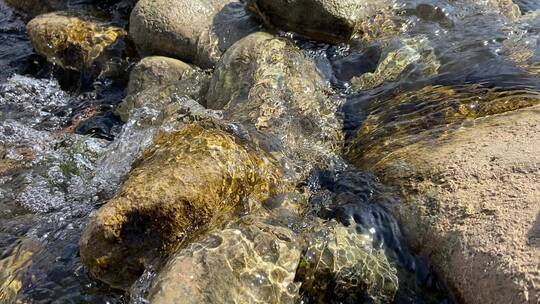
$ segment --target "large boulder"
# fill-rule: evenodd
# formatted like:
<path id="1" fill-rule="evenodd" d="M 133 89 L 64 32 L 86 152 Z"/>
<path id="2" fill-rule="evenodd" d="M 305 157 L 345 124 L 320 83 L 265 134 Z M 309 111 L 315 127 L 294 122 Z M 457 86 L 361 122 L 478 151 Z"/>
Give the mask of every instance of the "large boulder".
<path id="1" fill-rule="evenodd" d="M 355 35 L 363 35 L 364 28 L 363 22 L 375 18 L 384 8 L 392 6 L 386 1 L 330 0 L 250 0 L 250 9 L 257 14 L 269 25 L 283 29 L 296 32 L 311 39 L 332 43 L 349 41 Z"/>
<path id="2" fill-rule="evenodd" d="M 340 99 L 335 97 L 327 82 L 320 75 L 313 61 L 305 57 L 304 53 L 288 40 L 277 38 L 267 33 L 257 32 L 234 44 L 225 54 L 214 71 L 206 101 L 208 108 L 222 110 L 226 119 L 241 123 L 247 127 L 264 134 L 268 151 L 280 151 L 291 159 L 299 161 L 303 164 L 297 164 L 300 170 L 309 171 L 309 166 L 321 163 L 322 158 L 340 149 L 343 137 L 341 132 L 342 124 L 336 113 L 341 103 Z"/>
<path id="3" fill-rule="evenodd" d="M 32 45 L 37 53 L 45 57 L 51 62 L 56 64 L 64 68 L 78 71 L 89 68 L 96 63 L 97 59 L 105 59 L 108 50 L 114 46 L 114 44 L 127 35 L 127 32 L 121 28 L 113 26 L 106 22 L 87 16 L 78 15 L 65 12 L 56 12 L 38 16 L 30 21 L 27 26 L 27 29 Z"/>
<path id="4" fill-rule="evenodd" d="M 252 147 L 213 122 L 199 122 L 186 125 L 177 132 L 158 134 L 152 147 L 148 149 L 137 163 L 118 194 L 97 212 L 88 223 L 81 240 L 81 258 L 92 276 L 117 288 L 128 289 L 142 272 L 149 261 L 169 253 L 184 241 L 190 239 L 220 221 L 230 211 L 249 205 L 256 204 L 281 191 L 283 184 L 280 171 L 265 153 Z"/>
<path id="5" fill-rule="evenodd" d="M 507 91 L 483 88 L 479 85 L 460 87 L 426 87 L 411 93 L 400 94 L 387 102 L 379 103 L 369 116 L 353 143 L 348 157 L 358 166 L 372 170 L 385 182 L 402 194 L 402 202 L 393 211 L 401 223 L 413 249 L 428 255 L 440 274 L 455 291 L 457 296 L 466 303 L 538 303 L 540 296 L 538 289 L 540 281 L 539 263 L 540 259 L 538 217 L 540 210 L 540 159 L 537 152 L 540 139 L 540 108 L 534 105 L 540 103 L 540 94 L 525 90 Z"/>
<path id="6" fill-rule="evenodd" d="M 244 4 L 231 0 L 205 0 L 201 1 L 179 0 L 170 1 L 162 0 L 140 0 L 132 12 L 130 20 L 130 35 L 143 55 L 162 55 L 181 59 L 204 68 L 212 68 L 225 50 L 236 41 L 248 34 L 256 31 L 259 26 L 244 10 Z"/>

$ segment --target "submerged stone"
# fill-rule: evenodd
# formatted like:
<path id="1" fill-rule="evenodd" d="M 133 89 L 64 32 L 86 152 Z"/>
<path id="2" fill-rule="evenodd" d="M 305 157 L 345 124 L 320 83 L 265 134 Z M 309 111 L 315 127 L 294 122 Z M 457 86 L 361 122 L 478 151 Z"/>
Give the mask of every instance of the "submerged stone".
<path id="1" fill-rule="evenodd" d="M 301 249 L 297 244 L 297 235 L 288 228 L 265 223 L 261 218 L 247 216 L 224 230 L 214 232 L 206 236 L 200 241 L 194 242 L 174 255 L 153 282 L 149 298 L 151 303 L 221 303 L 223 299 L 235 303 L 295 303 L 298 298 L 298 291 L 299 283 L 294 282 L 296 269 L 301 255 Z"/>
<path id="2" fill-rule="evenodd" d="M 457 297 L 467 303 L 490 302 L 505 302 L 536 303 L 540 298 L 536 285 L 539 281 L 538 264 L 538 216 L 540 205 L 534 198 L 539 196 L 540 185 L 538 147 L 540 141 L 539 114 L 540 94 L 525 88 L 512 90 L 496 88 L 486 88 L 481 85 L 467 85 L 460 87 L 429 86 L 414 92 L 399 94 L 389 100 L 376 103 L 349 150 L 348 157 L 355 165 L 371 170 L 384 182 L 394 187 L 402 196 L 402 202 L 391 209 L 401 223 L 412 248 L 428 256 L 445 281 L 456 291 Z"/>
<path id="3" fill-rule="evenodd" d="M 41 245 L 37 240 L 31 239 L 24 239 L 18 244 L 12 246 L 14 247 L 2 253 L 2 257 L 0 260 L 0 303 L 21 303 L 17 300 L 17 296 L 23 286 L 23 275 L 25 270 L 32 262 L 32 257 L 40 251 Z"/>
<path id="4" fill-rule="evenodd" d="M 103 206 L 90 221 L 83 234 L 81 241 L 81 258 L 92 276 L 117 288 L 128 289 L 143 271 L 147 262 L 169 253 L 181 243 L 194 237 L 223 218 L 226 214 L 246 204 L 261 202 L 268 197 L 280 192 L 284 188 L 280 171 L 265 153 L 250 146 L 214 123 L 200 122 L 187 125 L 176 132 L 159 134 L 152 147 L 148 149 L 137 163 L 116 197 Z"/>
<path id="5" fill-rule="evenodd" d="M 146 84 L 153 81 L 160 81 L 168 84 L 156 85 L 150 85 L 145 89 L 137 93 L 128 95 L 116 109 L 115 112 L 124 122 L 128 120 L 132 111 L 147 106 L 160 111 L 162 118 L 179 119 L 186 115 L 197 117 L 222 117 L 216 111 L 208 110 L 201 105 L 208 90 L 210 76 L 200 70 L 189 67 L 189 70 L 185 70 L 178 80 L 153 77 L 157 74 L 150 73 L 136 77 L 143 80 Z M 174 79 L 173 75 L 177 72 L 172 72 L 170 75 Z"/>
<path id="6" fill-rule="evenodd" d="M 468 121 L 472 121 L 476 118 L 499 114 L 531 106 L 540 103 L 540 94 L 536 92 L 527 90 L 509 90 L 484 87 L 480 85 L 466 85 L 462 86 L 426 86 L 413 92 L 400 93 L 375 102 L 368 110 L 370 113 L 355 136 L 351 141 L 348 151 L 348 158 L 362 167 L 372 167 L 399 148 L 408 146 L 422 140 L 448 136 L 448 132 L 457 129 Z"/>
<path id="7" fill-rule="evenodd" d="M 361 300 L 355 296 L 364 296 L 378 303 L 392 300 L 397 288 L 397 279 L 394 268 L 387 262 L 383 252 L 373 249 L 371 238 L 357 233 L 354 227 L 346 227 L 334 221 L 324 222 L 306 215 L 307 201 L 297 194 L 290 193 L 280 198 L 276 198 L 262 208 L 204 236 L 174 254 L 153 279 L 147 301 L 154 303 L 219 303 L 226 299 L 233 303 L 296 303 L 301 299 L 324 303 L 339 299 Z"/>
<path id="8" fill-rule="evenodd" d="M 127 91 L 127 95 L 133 95 L 152 87 L 172 83 L 183 78 L 183 76 L 191 74 L 196 70 L 189 65 L 179 60 L 161 56 L 150 56 L 144 58 L 135 66 L 131 72 Z"/>
<path id="9" fill-rule="evenodd" d="M 317 303 L 327 303 L 337 301 L 352 302 L 365 301 L 369 299 L 374 303 L 388 303 L 392 301 L 398 289 L 398 282 L 397 271 L 388 261 L 383 250 L 373 248 L 373 241 L 370 235 L 362 235 L 357 232 L 355 226 L 346 227 L 334 221 L 319 223 L 310 228 L 305 238 L 309 245 L 304 253 L 297 272 L 297 280 L 302 281 L 302 292 L 307 295 Z"/>
<path id="10" fill-rule="evenodd" d="M 295 162 L 299 171 L 304 171 L 301 175 L 309 171 L 309 166 L 323 162 L 331 153 L 339 150 L 342 142 L 341 123 L 337 113 L 341 100 L 335 97 L 327 82 L 319 74 L 313 61 L 305 57 L 304 53 L 287 40 L 278 38 L 266 33 L 259 32 L 246 37 L 231 47 L 224 55 L 213 75 L 206 101 L 208 108 L 222 110 L 226 119 L 240 123 L 249 128 L 264 135 L 266 148 L 270 151 L 279 152 Z"/>
<path id="11" fill-rule="evenodd" d="M 127 35 L 127 32 L 121 28 L 113 26 L 105 22 L 86 16 L 79 16 L 64 12 L 56 12 L 38 16 L 30 21 L 27 26 L 27 30 L 34 48 L 37 53 L 45 57 L 51 62 L 57 64 L 63 68 L 79 71 L 86 68 L 90 68 L 96 60 L 105 54 L 107 50 L 123 37 Z"/>
<path id="12" fill-rule="evenodd" d="M 162 55 L 177 58 L 204 68 L 210 68 L 214 66 L 226 49 L 239 39 L 257 30 L 259 26 L 245 11 L 242 3 L 231 0 L 208 0 L 200 1 L 178 0 L 171 1 L 159 0 L 140 0 L 132 12 L 130 20 L 130 35 L 143 55 Z"/>
<path id="13" fill-rule="evenodd" d="M 358 77 L 354 77 L 350 82 L 354 90 L 368 90 L 379 86 L 388 81 L 396 81 L 401 78 L 409 80 L 417 79 L 428 78 L 436 75 L 440 66 L 434 50 L 429 44 L 428 39 L 422 36 L 408 39 L 404 39 L 393 45 L 388 46 L 383 52 L 382 59 L 375 71 L 366 73 Z"/>

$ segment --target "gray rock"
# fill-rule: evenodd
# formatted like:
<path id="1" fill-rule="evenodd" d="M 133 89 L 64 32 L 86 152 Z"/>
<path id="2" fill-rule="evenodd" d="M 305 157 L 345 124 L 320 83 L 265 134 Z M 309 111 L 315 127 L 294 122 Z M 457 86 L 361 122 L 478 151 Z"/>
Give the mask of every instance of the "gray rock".
<path id="1" fill-rule="evenodd" d="M 386 1 L 331 0 L 252 0 L 250 3 L 250 9 L 260 16 L 265 22 L 282 29 L 293 31 L 312 39 L 333 43 L 347 41 L 360 29 L 361 22 L 376 15 L 383 6 L 387 5 Z"/>
<path id="2" fill-rule="evenodd" d="M 154 86 L 158 86 L 172 83 L 183 78 L 183 76 L 187 76 L 192 74 L 194 70 L 191 66 L 179 60 L 171 58 L 159 56 L 150 56 L 144 58 L 135 66 L 131 72 L 127 90 L 127 95 L 133 95 L 143 91 Z"/>
<path id="3" fill-rule="evenodd" d="M 128 119 L 132 110 L 147 106 L 151 106 L 154 109 L 159 109 L 163 116 L 173 119 L 180 118 L 178 111 L 182 112 L 191 116 L 218 117 L 222 117 L 216 111 L 208 110 L 201 105 L 207 92 L 210 79 L 210 76 L 198 69 L 194 68 L 182 63 L 175 66 L 168 66 L 163 70 L 160 66 L 156 69 L 146 69 L 132 72 L 130 80 L 130 86 L 136 93 L 129 94 L 115 110 L 115 114 L 121 118 L 125 123 Z M 179 75 L 184 67 L 187 67 L 183 74 Z M 164 84 L 159 84 L 151 85 L 155 82 L 163 82 Z M 182 79 L 176 80 L 172 80 L 178 76 Z M 176 61 L 176 60 L 168 58 L 168 60 Z M 140 88 L 143 91 L 137 92 Z"/>
<path id="4" fill-rule="evenodd" d="M 257 30 L 259 26 L 257 22 L 245 12 L 244 5 L 239 2 L 228 0 L 203 0 L 199 1 L 179 0 L 170 1 L 162 0 L 140 0 L 132 12 L 130 20 L 130 34 L 140 52 L 144 55 L 162 55 L 181 59 L 204 68 L 212 68 L 225 50 L 235 42 L 246 35 Z"/>

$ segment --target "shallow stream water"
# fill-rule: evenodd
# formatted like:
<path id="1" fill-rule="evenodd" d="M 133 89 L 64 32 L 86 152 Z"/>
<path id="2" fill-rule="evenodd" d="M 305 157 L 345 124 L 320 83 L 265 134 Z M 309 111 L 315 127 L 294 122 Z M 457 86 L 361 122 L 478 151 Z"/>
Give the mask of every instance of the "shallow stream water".
<path id="1" fill-rule="evenodd" d="M 45 63 L 33 53 L 25 32 L 23 17 L 16 14 L 0 0 L 0 297 L 16 293 L 21 303 L 129 303 L 129 295 L 110 289 L 88 277 L 80 261 L 78 243 L 89 214 L 113 195 L 130 169 L 133 162 L 151 142 L 160 125 L 156 124 L 159 113 L 150 107 L 137 110 L 123 126 L 111 112 L 123 97 L 123 84 L 105 78 L 92 83 L 93 89 L 82 92 L 72 85 L 78 81 L 65 81 L 56 68 Z M 282 35 L 293 38 L 306 54 L 316 60 L 319 69 L 344 100 L 341 111 L 348 142 L 361 142 L 366 156 L 385 153 L 381 146 L 409 144 L 425 136 L 444 136 L 449 128 L 457 128 L 462 121 L 531 105 L 540 93 L 540 47 L 540 4 L 531 0 L 518 2 L 521 12 L 511 12 L 496 5 L 497 1 L 455 1 L 427 0 L 401 2 L 403 14 L 397 34 L 386 39 L 353 46 L 333 46 L 296 39 L 290 32 Z M 398 224 L 386 209 L 397 203 L 395 197 L 369 173 L 357 170 L 342 159 L 333 171 L 314 171 L 306 185 L 313 193 L 310 201 L 320 217 L 356 225 L 358 231 L 372 235 L 376 246 L 382 248 L 398 270 L 401 285 L 395 303 L 453 303 L 453 297 L 431 268 L 429 262 L 406 246 Z M 363 138 L 354 137 L 359 127 L 372 130 Z M 144 290 L 145 278 L 138 283 Z M 365 119 L 370 114 L 378 119 Z M 384 61 L 393 55 L 394 61 Z"/>

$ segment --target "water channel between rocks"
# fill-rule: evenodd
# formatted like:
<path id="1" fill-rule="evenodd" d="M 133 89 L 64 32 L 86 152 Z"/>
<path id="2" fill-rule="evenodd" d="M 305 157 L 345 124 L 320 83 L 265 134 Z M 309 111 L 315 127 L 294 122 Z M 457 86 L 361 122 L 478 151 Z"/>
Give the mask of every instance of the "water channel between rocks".
<path id="1" fill-rule="evenodd" d="M 293 168 L 283 179 L 294 180 L 296 174 L 306 177 L 295 186 L 294 194 L 264 199 L 265 209 L 246 215 L 251 206 L 230 215 L 232 224 L 221 223 L 212 229 L 225 229 L 193 243 L 174 257 L 179 260 L 208 255 L 207 248 L 221 248 L 227 244 L 235 246 L 258 233 L 265 237 L 278 237 L 283 247 L 289 246 L 283 235 L 301 235 L 310 244 L 333 241 L 324 231 L 337 231 L 353 242 L 367 242 L 372 253 L 384 256 L 380 261 L 350 249 L 346 258 L 369 266 L 371 262 L 388 274 L 371 273 L 374 279 L 391 279 L 363 294 L 343 297 L 343 301 L 407 303 L 454 303 L 456 299 L 420 248 L 408 242 L 391 210 L 402 202 L 398 192 L 366 169 L 383 164 L 402 148 L 429 138 L 444 139 L 473 119 L 507 112 L 535 105 L 540 99 L 539 63 L 540 9 L 532 1 L 520 3 L 520 16 L 507 17 L 502 9 L 473 1 L 426 1 L 406 1 L 399 28 L 388 38 L 358 46 L 324 44 L 303 39 L 291 33 L 279 32 L 280 36 L 293 42 L 307 59 L 314 62 L 320 76 L 331 89 L 320 94 L 332 96 L 343 137 L 339 148 L 323 146 L 325 141 L 309 138 L 285 153 L 271 149 L 280 145 L 270 137 L 256 140 L 246 148 L 248 154 L 255 150 L 262 160 L 255 160 L 231 148 L 229 142 L 220 143 L 222 131 L 249 142 L 259 134 L 248 128 L 249 112 L 231 113 L 207 110 L 197 105 L 189 110 L 220 120 L 223 115 L 234 118 L 232 123 L 187 131 L 195 143 L 201 131 L 217 137 L 208 146 L 224 145 L 241 161 L 230 166 L 232 185 L 246 162 L 265 163 L 267 155 L 258 149 L 269 151 L 270 158 L 281 153 L 287 155 L 277 161 Z M 164 106 L 146 105 L 130 112 L 127 119 L 117 116 L 120 102 L 125 98 L 126 80 L 101 76 L 92 82 L 75 72 L 66 72 L 33 53 L 26 31 L 24 19 L 0 0 L 0 303 L 135 303 L 145 303 L 160 261 L 139 272 L 140 277 L 128 292 L 114 289 L 92 278 L 81 261 L 80 247 L 81 235 L 93 212 L 113 198 L 127 178 L 142 179 L 147 175 L 130 172 L 134 165 L 152 167 L 151 161 L 159 162 L 161 149 L 198 151 L 201 147 L 176 147 L 166 140 L 178 127 L 178 122 L 164 120 Z M 310 289 L 300 287 L 299 303 L 333 302 L 332 294 L 323 295 L 317 282 L 311 282 Z M 315 249 L 297 253 L 303 255 L 295 279 L 302 278 L 307 256 L 320 254 Z M 128 234 L 151 222 L 141 217 L 120 233 Z M 328 137 L 335 136 L 330 130 L 335 121 L 320 119 L 328 125 L 312 126 Z M 391 301 L 386 298 L 385 284 L 393 285 L 394 275 L 399 288 Z M 300 217 L 288 212 L 287 205 L 301 204 L 306 210 Z M 293 129 L 306 118 L 293 115 L 285 123 Z M 265 275 L 265 258 L 261 258 L 251 271 Z M 299 155 L 311 162 L 309 168 L 290 160 Z M 257 182 L 272 185 L 272 168 L 255 168 L 267 173 L 269 181 Z M 318 93 L 302 92 L 298 98 L 319 98 Z M 162 139 L 161 146 L 147 152 L 157 137 Z M 149 162 L 139 160 L 144 153 L 155 153 Z M 234 255 L 225 248 L 223 257 L 216 258 L 215 263 Z M 154 175 L 167 174 L 168 168 L 154 171 Z M 288 261 L 274 261 L 285 269 Z M 213 287 L 222 289 L 228 282 L 221 282 Z M 277 131 L 270 135 L 280 138 L 284 134 Z M 172 103 L 183 98 L 172 94 Z M 293 290 L 281 290 L 286 298 Z M 277 253 L 272 259 L 287 258 Z M 195 92 L 195 84 L 185 90 Z M 269 122 L 260 119 L 256 122 L 263 125 Z M 285 87 L 277 77 L 276 85 Z M 219 71 L 225 79 L 228 71 Z M 240 241 L 235 239 L 240 234 L 245 234 Z M 168 93 L 160 90 L 154 96 Z M 296 62 L 301 69 L 302 58 Z M 328 113 L 308 113 L 323 116 Z"/>

